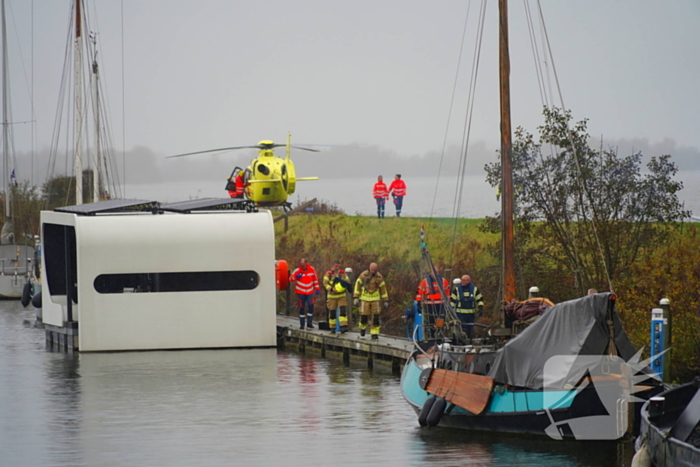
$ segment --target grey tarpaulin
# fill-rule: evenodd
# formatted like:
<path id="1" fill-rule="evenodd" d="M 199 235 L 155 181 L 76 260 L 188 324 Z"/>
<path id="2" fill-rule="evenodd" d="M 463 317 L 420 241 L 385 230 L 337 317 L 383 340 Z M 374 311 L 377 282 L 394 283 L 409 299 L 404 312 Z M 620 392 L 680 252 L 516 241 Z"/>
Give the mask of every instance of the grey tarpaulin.
<path id="1" fill-rule="evenodd" d="M 543 370 L 549 358 L 559 356 L 604 355 L 609 341 L 608 327 L 606 323 L 607 310 L 610 293 L 600 293 L 557 304 L 550 308 L 537 320 L 498 351 L 492 367 L 488 375 L 498 383 L 532 389 L 543 389 Z M 617 312 L 613 310 L 613 319 L 615 334 L 615 342 L 619 356 L 627 362 L 635 353 L 635 349 L 623 329 Z"/>

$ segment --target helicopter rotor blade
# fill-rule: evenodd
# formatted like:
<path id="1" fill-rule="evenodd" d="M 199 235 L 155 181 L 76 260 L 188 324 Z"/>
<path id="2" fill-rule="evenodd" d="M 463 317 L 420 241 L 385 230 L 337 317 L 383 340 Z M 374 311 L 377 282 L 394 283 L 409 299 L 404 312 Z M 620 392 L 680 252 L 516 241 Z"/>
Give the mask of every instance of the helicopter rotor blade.
<path id="1" fill-rule="evenodd" d="M 320 152 L 320 150 L 308 148 L 297 146 L 292 145 L 291 148 L 297 149 L 314 152 Z M 274 145 L 270 147 L 274 147 L 272 148 L 280 147 L 286 147 L 286 144 L 274 144 Z"/>
<path id="2" fill-rule="evenodd" d="M 315 149 L 307 148 L 296 146 L 290 146 L 293 148 L 307 151 L 314 152 L 320 152 L 320 150 Z"/>
<path id="3" fill-rule="evenodd" d="M 300 177 L 296 178 L 296 181 L 308 181 L 317 180 L 320 178 L 316 177 L 303 177 L 299 178 Z"/>
<path id="4" fill-rule="evenodd" d="M 243 146 L 239 147 L 233 147 L 213 149 L 193 152 L 175 155 L 165 157 L 168 158 L 173 158 L 186 156 L 200 154 L 231 150 L 246 149 L 250 148 L 255 149 L 259 149 L 259 146 Z"/>

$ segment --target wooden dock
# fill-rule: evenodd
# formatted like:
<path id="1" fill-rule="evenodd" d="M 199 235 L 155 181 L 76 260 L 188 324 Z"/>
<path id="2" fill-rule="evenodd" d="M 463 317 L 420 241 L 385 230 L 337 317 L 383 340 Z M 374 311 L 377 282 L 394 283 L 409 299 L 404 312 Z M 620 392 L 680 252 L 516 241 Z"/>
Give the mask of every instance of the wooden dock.
<path id="1" fill-rule="evenodd" d="M 299 317 L 289 317 L 285 315 L 277 314 L 277 328 L 280 346 L 286 348 L 293 348 L 303 354 L 307 353 L 319 355 L 324 358 L 335 358 L 342 359 L 343 363 L 347 365 L 358 362 L 372 369 L 376 367 L 383 367 L 389 369 L 396 374 L 400 374 L 403 366 L 413 350 L 413 345 L 407 339 L 392 336 L 380 335 L 379 341 L 371 340 L 368 332 L 366 338 L 361 338 L 359 332 L 348 332 L 344 334 L 332 334 L 327 330 L 321 330 L 317 328 L 310 330 L 299 330 Z"/>

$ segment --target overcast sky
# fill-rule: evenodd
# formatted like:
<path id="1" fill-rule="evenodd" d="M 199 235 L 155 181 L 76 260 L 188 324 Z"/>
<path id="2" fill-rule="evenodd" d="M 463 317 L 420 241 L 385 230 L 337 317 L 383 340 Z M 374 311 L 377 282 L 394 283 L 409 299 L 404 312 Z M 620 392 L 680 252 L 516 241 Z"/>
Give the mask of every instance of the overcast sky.
<path id="1" fill-rule="evenodd" d="M 263 138 L 283 142 L 287 131 L 292 131 L 294 142 L 369 145 L 404 156 L 421 155 L 442 149 L 465 20 L 469 7 L 469 19 L 448 144 L 460 144 L 480 1 L 357 0 L 353 1 L 231 0 L 95 0 L 86 2 L 92 31 L 98 32 L 98 46 L 110 110 L 115 144 L 121 152 L 123 133 L 126 151 L 142 145 L 160 156 L 225 146 L 255 144 Z M 580 1 L 542 0 L 543 11 L 566 106 L 572 110 L 575 119 L 590 118 L 590 134 L 615 140 L 647 138 L 652 145 L 668 138 L 678 146 L 700 147 L 700 2 L 693 0 L 666 2 L 643 0 L 594 0 Z M 71 6 L 70 0 L 7 0 L 12 90 L 13 122 L 31 121 L 30 93 L 33 75 L 36 145 L 40 150 L 50 145 L 59 94 Z M 533 132 L 542 121 L 541 102 L 522 1 L 510 1 L 512 122 Z M 497 1 L 488 3 L 476 98 L 471 140 L 497 150 L 499 136 L 497 58 Z M 26 152 L 31 146 L 30 125 L 13 125 L 16 149 Z M 122 130 L 122 98 L 125 104 L 125 126 Z M 541 29 L 537 20 L 535 33 L 540 41 Z"/>

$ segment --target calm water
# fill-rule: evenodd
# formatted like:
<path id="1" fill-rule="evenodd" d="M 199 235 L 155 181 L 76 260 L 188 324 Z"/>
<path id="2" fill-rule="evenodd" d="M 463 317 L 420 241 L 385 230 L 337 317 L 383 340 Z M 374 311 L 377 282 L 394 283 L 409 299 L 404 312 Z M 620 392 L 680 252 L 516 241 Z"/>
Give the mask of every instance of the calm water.
<path id="1" fill-rule="evenodd" d="M 468 432 L 450 433 L 443 429 L 419 430 L 415 416 L 401 397 L 398 378 L 387 374 L 342 366 L 336 362 L 272 350 L 188 351 L 66 355 L 44 350 L 44 330 L 28 327 L 24 320 L 33 320 L 34 310 L 23 310 L 18 302 L 0 302 L 0 466 L 168 466 L 219 465 L 264 466 L 369 465 L 396 466 L 586 466 L 597 467 L 629 465 L 629 444 L 579 444 L 515 437 L 476 435 Z"/>
<path id="2" fill-rule="evenodd" d="M 370 194 L 375 180 L 371 178 L 326 178 L 315 181 L 297 183 L 297 192 L 290 197 L 290 201 L 294 204 L 315 198 L 331 202 L 335 204 L 348 214 L 376 215 L 376 205 Z M 407 191 L 402 214 L 406 217 L 452 217 L 455 203 L 455 189 L 457 177 L 441 177 L 439 187 L 436 194 L 436 179 L 432 177 L 406 177 Z M 210 181 L 178 182 L 166 184 L 135 184 L 126 186 L 126 198 L 148 199 L 167 202 L 186 200 L 191 198 L 222 197 L 228 196 L 224 189 L 225 183 L 219 180 Z M 492 216 L 500 211 L 500 203 L 496 199 L 495 190 L 485 182 L 483 174 L 465 177 L 462 205 L 458 217 L 477 218 Z M 700 171 L 682 172 L 677 178 L 684 182 L 684 189 L 679 192 L 679 198 L 686 208 L 700 215 Z M 386 207 L 386 214 L 393 216 L 395 209 L 390 199 Z"/>

